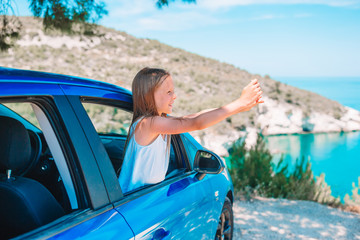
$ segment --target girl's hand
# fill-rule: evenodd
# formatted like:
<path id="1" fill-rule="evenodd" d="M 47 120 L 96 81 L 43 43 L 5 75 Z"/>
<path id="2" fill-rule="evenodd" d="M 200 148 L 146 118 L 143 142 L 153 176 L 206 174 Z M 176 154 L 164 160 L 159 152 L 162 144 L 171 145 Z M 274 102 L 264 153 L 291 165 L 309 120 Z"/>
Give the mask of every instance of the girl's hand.
<path id="1" fill-rule="evenodd" d="M 242 107 L 241 111 L 247 111 L 258 104 L 264 102 L 262 99 L 262 91 L 260 87 L 260 85 L 257 79 L 253 79 L 247 86 L 245 86 L 239 99 L 238 100 Z"/>

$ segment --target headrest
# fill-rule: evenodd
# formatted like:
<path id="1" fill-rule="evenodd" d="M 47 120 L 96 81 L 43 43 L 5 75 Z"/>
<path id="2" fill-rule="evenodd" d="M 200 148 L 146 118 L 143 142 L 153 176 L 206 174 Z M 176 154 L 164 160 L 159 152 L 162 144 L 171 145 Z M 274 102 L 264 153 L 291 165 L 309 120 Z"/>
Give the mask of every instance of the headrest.
<path id="1" fill-rule="evenodd" d="M 29 164 L 31 153 L 31 147 L 29 135 L 26 129 L 22 123 L 15 119 L 8 117 L 4 116 L 0 116 L 0 169 L 3 174 L 6 170 L 10 169 L 14 171 L 23 168 Z"/>

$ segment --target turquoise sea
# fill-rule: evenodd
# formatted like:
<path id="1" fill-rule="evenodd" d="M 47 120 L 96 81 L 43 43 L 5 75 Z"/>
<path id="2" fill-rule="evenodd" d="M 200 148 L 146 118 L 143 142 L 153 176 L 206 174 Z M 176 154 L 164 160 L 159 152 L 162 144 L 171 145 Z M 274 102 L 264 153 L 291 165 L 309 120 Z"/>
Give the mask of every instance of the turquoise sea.
<path id="1" fill-rule="evenodd" d="M 306 134 L 271 136 L 266 138 L 268 146 L 271 150 L 283 153 L 285 160 L 291 164 L 295 163 L 296 159 L 303 157 L 310 160 L 314 174 L 318 177 L 321 173 L 325 173 L 325 181 L 331 186 L 332 192 L 335 197 L 340 196 L 342 200 L 346 193 L 351 194 L 353 181 L 358 185 L 358 177 L 360 177 L 360 132 L 351 132 L 349 133 L 334 133 Z M 314 92 L 360 111 L 360 77 L 308 77 L 304 78 L 298 77 L 277 77 L 275 80 L 303 89 Z M 275 157 L 275 161 L 278 161 L 280 154 Z"/>
<path id="2" fill-rule="evenodd" d="M 337 101 L 343 105 L 351 107 L 360 111 L 360 77 L 275 77 L 274 79 L 283 83 L 297 87 L 303 89 L 317 93 L 323 96 L 333 100 Z"/>

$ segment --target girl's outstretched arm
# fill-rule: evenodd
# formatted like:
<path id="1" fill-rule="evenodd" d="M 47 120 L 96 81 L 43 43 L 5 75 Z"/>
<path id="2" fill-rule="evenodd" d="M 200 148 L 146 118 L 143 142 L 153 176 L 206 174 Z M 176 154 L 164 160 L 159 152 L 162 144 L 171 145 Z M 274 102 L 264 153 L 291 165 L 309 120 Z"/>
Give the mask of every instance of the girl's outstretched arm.
<path id="1" fill-rule="evenodd" d="M 151 139 L 152 139 L 159 134 L 176 134 L 198 130 L 204 129 L 213 125 L 235 114 L 245 111 L 247 111 L 258 104 L 264 102 L 261 98 L 262 92 L 258 82 L 255 78 L 244 88 L 240 97 L 234 101 L 221 107 L 202 111 L 198 113 L 176 118 L 166 118 L 158 116 L 147 118 L 142 120 L 139 129 L 140 136 L 144 133 Z"/>
<path id="2" fill-rule="evenodd" d="M 184 116 L 180 117 L 183 119 L 195 118 L 196 117 L 202 114 L 216 109 L 217 108 L 211 108 L 213 109 L 208 109 L 200 111 L 200 112 Z"/>

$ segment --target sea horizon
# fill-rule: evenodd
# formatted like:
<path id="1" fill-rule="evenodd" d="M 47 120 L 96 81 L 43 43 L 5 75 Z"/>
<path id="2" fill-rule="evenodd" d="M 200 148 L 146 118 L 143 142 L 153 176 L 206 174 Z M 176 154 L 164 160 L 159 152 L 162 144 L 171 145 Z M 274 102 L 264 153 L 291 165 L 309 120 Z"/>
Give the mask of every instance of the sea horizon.
<path id="1" fill-rule="evenodd" d="M 283 83 L 289 85 L 305 90 L 313 92 L 323 96 L 329 99 L 336 101 L 345 106 L 353 108 L 360 111 L 360 77 L 299 77 L 280 77 L 272 78 Z"/>

